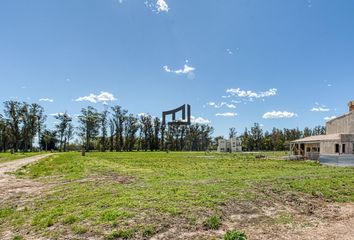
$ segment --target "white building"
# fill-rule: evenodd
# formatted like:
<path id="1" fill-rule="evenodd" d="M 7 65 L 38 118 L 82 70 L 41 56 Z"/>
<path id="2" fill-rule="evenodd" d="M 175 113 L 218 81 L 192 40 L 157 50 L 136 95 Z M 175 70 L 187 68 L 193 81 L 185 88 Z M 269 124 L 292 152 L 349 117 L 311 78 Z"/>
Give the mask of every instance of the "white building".
<path id="1" fill-rule="evenodd" d="M 218 142 L 218 147 L 217 151 L 220 152 L 241 152 L 242 150 L 242 143 L 240 138 L 236 138 L 236 137 L 228 140 L 224 139 L 219 139 Z"/>

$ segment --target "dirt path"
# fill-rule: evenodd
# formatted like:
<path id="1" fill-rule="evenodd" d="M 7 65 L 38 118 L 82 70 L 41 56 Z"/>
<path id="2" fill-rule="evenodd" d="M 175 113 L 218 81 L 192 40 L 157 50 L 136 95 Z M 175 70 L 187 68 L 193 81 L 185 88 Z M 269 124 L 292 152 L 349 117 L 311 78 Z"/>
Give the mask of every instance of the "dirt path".
<path id="1" fill-rule="evenodd" d="M 22 167 L 26 165 L 37 161 L 46 158 L 52 154 L 46 154 L 44 155 L 39 155 L 27 158 L 12 161 L 3 163 L 0 164 L 0 204 L 6 202 L 10 199 L 19 197 L 19 195 L 37 193 L 44 187 L 42 183 L 37 182 L 29 180 L 19 179 L 9 173 L 13 172 Z"/>

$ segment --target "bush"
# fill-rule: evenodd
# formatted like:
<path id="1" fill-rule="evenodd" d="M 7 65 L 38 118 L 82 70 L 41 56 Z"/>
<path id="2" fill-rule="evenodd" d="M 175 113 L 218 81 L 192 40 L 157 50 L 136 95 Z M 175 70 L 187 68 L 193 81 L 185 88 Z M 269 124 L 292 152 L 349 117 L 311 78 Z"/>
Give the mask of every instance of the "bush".
<path id="1" fill-rule="evenodd" d="M 230 231 L 225 234 L 223 239 L 226 240 L 247 240 L 247 235 L 246 237 L 245 233 L 237 231 Z"/>
<path id="2" fill-rule="evenodd" d="M 210 230 L 210 229 L 213 230 L 217 230 L 220 228 L 221 222 L 221 218 L 219 216 L 213 215 L 215 216 L 212 216 L 205 220 L 203 224 L 205 229 Z"/>

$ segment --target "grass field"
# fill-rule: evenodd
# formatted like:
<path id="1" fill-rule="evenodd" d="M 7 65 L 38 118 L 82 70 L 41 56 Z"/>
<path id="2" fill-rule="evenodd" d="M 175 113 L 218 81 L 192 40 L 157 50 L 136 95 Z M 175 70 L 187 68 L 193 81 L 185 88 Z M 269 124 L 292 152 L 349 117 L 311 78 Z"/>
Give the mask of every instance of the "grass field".
<path id="1" fill-rule="evenodd" d="M 6 162 L 18 159 L 29 157 L 37 155 L 42 154 L 41 152 L 34 152 L 22 153 L 18 153 L 12 154 L 8 152 L 4 153 L 0 153 L 0 163 Z"/>
<path id="2" fill-rule="evenodd" d="M 260 211 L 265 206 L 273 207 L 274 202 L 286 202 L 301 212 L 311 211 L 308 202 L 315 206 L 318 201 L 331 202 L 354 202 L 354 168 L 335 168 L 321 166 L 317 163 L 263 159 L 256 159 L 253 154 L 179 153 L 134 153 L 89 153 L 84 158 L 78 153 L 66 153 L 54 155 L 35 164 L 23 168 L 15 173 L 18 178 L 33 180 L 47 186 L 40 194 L 24 197 L 18 197 L 11 201 L 2 202 L 0 206 L 0 234 L 11 229 L 17 239 L 27 236 L 43 237 L 51 239 L 62 239 L 64 235 L 74 239 L 85 239 L 89 237 L 101 239 L 147 239 L 154 236 L 158 239 L 169 239 L 163 233 L 174 229 L 178 232 L 202 232 L 206 239 L 219 239 L 223 236 L 213 230 L 222 229 L 247 231 L 248 216 L 258 215 L 253 221 L 267 226 L 288 224 L 301 221 L 296 214 L 281 207 L 270 216 Z M 230 222 L 235 215 L 245 219 L 233 225 L 238 229 L 229 229 Z M 279 156 L 285 153 L 272 153 L 271 156 Z"/>

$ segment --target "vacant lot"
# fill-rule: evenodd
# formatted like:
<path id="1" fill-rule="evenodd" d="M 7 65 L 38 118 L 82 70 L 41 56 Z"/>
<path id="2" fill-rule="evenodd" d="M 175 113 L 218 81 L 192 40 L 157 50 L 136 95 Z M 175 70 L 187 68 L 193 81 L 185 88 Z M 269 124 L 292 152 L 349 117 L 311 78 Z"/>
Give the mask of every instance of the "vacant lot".
<path id="1" fill-rule="evenodd" d="M 353 239 L 354 233 L 350 226 L 354 223 L 354 174 L 354 168 L 335 168 L 321 166 L 315 163 L 264 159 L 257 159 L 251 154 L 163 153 L 88 153 L 86 157 L 81 157 L 79 153 L 69 153 L 53 155 L 34 164 L 22 168 L 15 172 L 16 176 L 41 187 L 37 192 L 29 194 L 19 192 L 10 196 L 8 200 L 0 202 L 0 239 L 64 239 L 164 239 L 220 239 L 228 230 L 237 230 L 244 231 L 250 239 L 346 239 Z"/>

